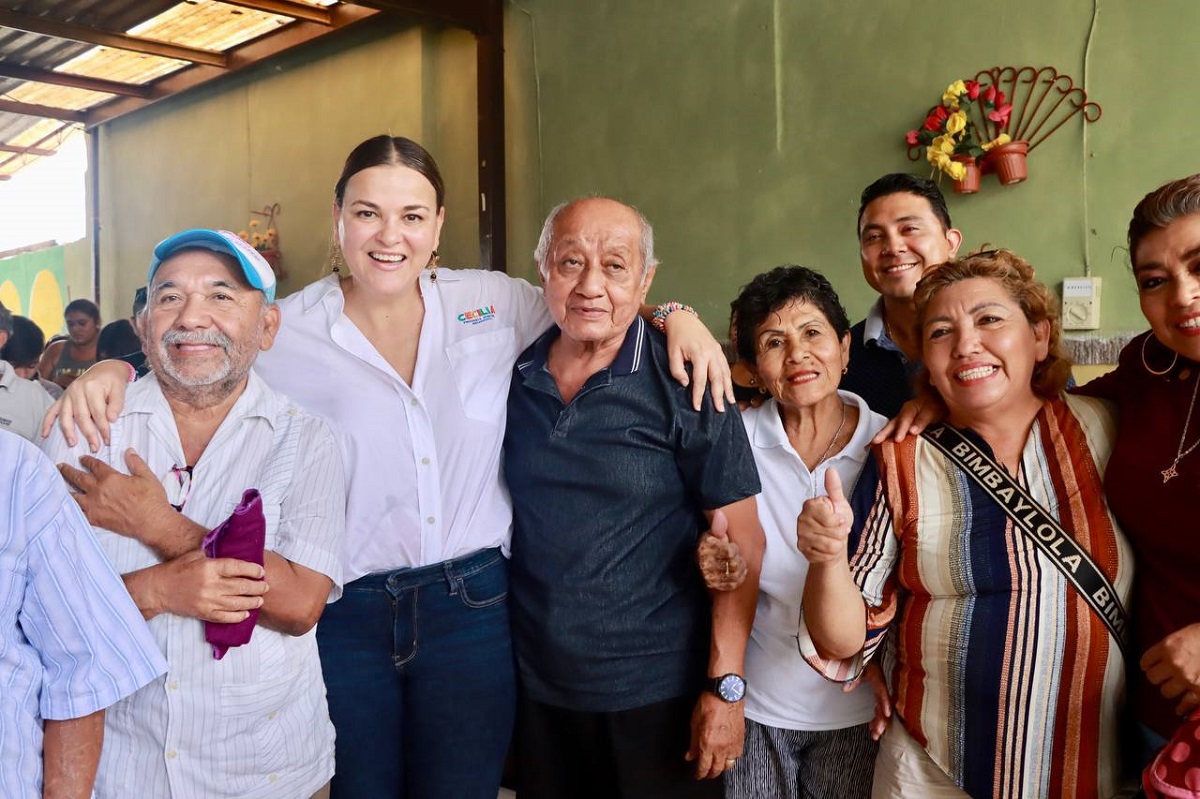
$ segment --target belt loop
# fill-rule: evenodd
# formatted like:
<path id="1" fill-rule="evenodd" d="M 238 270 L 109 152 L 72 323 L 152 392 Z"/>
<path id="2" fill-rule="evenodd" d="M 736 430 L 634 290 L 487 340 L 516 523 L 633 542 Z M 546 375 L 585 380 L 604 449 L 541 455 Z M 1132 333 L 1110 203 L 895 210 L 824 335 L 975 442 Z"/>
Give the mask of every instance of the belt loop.
<path id="1" fill-rule="evenodd" d="M 449 596 L 458 596 L 459 578 L 453 568 L 455 560 L 449 560 L 443 563 L 443 569 L 446 580 L 449 586 Z"/>

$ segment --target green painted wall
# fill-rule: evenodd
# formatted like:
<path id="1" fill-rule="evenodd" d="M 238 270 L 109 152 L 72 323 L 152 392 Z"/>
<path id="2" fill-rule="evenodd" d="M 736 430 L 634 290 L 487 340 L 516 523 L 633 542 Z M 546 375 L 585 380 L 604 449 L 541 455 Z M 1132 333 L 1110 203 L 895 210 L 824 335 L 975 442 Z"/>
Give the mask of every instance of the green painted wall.
<path id="1" fill-rule="evenodd" d="M 372 22 L 259 67 L 107 123 L 100 128 L 100 241 L 102 310 L 106 319 L 128 314 L 132 294 L 143 283 L 153 245 L 168 234 L 190 227 L 245 229 L 253 210 L 278 201 L 283 209 L 277 223 L 288 279 L 281 284 L 281 295 L 296 290 L 324 273 L 330 240 L 332 191 L 346 155 L 360 140 L 384 132 L 415 138 L 435 153 L 446 178 L 448 211 L 441 250 L 444 264 L 475 264 L 478 260 L 474 39 L 467 32 Z"/>
<path id="2" fill-rule="evenodd" d="M 1200 28 L 1200 4 L 1187 0 L 1094 3 L 1090 0 L 964 0 L 946 7 L 908 1 L 835 3 L 806 0 L 590 0 L 521 0 L 510 5 L 506 16 L 509 150 L 510 271 L 533 275 L 530 256 L 544 213 L 558 201 L 582 194 L 609 193 L 639 205 L 655 225 L 661 266 L 653 295 L 691 300 L 716 330 L 724 327 L 729 300 L 753 274 L 790 260 L 827 272 L 854 318 L 863 315 L 872 295 L 861 278 L 854 229 L 859 192 L 886 171 L 923 171 L 906 159 L 903 137 L 952 80 L 995 65 L 1052 65 L 1083 83 L 1085 49 L 1097 4 L 1086 86 L 1105 114 L 1085 135 L 1075 120 L 1031 154 L 1029 181 L 1004 189 L 989 176 L 980 195 L 950 198 L 952 213 L 970 248 L 985 242 L 1012 248 L 1032 261 L 1048 284 L 1082 273 L 1086 254 L 1104 283 L 1102 322 L 1106 331 L 1144 328 L 1121 246 L 1130 211 L 1139 198 L 1163 181 L 1200 170 L 1200 138 L 1189 76 L 1200 73 L 1195 34 Z"/>

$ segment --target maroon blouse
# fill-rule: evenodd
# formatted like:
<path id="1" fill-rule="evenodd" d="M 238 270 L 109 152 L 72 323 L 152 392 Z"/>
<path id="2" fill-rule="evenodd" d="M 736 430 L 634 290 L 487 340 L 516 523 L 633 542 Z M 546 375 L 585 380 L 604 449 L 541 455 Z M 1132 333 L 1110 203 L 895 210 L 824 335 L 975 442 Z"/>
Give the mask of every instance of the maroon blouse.
<path id="1" fill-rule="evenodd" d="M 1174 462 L 1200 375 L 1200 366 L 1182 357 L 1166 375 L 1152 376 L 1143 365 L 1140 351 L 1149 332 L 1135 338 L 1121 353 L 1117 369 L 1075 390 L 1080 393 L 1112 400 L 1119 410 L 1117 439 L 1105 473 L 1105 487 L 1109 505 L 1137 555 L 1133 603 L 1130 611 L 1134 628 L 1135 650 L 1139 655 L 1177 629 L 1200 622 L 1200 472 L 1200 446 L 1178 461 L 1178 475 L 1164 484 L 1162 472 Z M 1166 700 L 1135 663 L 1130 664 L 1136 717 L 1168 739 L 1183 720 L 1173 712 L 1178 700 Z M 1147 354 L 1151 366 L 1161 370 L 1171 361 L 1162 346 L 1150 341 Z M 1182 446 L 1185 450 L 1200 439 L 1200 409 L 1193 414 Z"/>

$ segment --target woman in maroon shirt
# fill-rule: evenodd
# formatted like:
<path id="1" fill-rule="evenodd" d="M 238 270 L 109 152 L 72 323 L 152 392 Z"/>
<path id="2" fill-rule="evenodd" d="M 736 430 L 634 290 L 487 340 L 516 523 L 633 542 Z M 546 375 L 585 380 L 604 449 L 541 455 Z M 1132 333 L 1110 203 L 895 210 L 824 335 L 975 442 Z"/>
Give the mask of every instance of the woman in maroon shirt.
<path id="1" fill-rule="evenodd" d="M 1192 517 L 1200 491 L 1200 413 L 1194 413 L 1200 397 L 1200 174 L 1168 183 L 1146 196 L 1135 208 L 1128 232 L 1129 252 L 1141 307 L 1151 329 L 1124 347 L 1116 370 L 1084 386 L 1079 392 L 1114 400 L 1119 410 L 1118 434 L 1104 480 L 1109 504 L 1129 538 L 1138 559 L 1132 609 L 1136 649 L 1141 654 L 1140 671 L 1133 670 L 1132 703 L 1141 728 L 1145 760 L 1171 736 L 1184 715 L 1200 705 L 1200 526 Z"/>

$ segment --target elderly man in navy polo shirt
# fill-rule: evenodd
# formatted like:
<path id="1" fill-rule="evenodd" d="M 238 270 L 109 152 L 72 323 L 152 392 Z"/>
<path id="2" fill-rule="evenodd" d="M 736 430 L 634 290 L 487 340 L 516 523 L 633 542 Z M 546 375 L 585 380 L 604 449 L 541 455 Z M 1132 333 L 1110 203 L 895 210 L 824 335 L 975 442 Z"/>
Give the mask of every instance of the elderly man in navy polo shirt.
<path id="1" fill-rule="evenodd" d="M 518 728 L 518 771 L 522 797 L 720 797 L 719 775 L 741 754 L 743 731 L 743 655 L 753 619 L 763 543 L 754 497 L 760 489 L 749 445 L 736 410 L 718 414 L 707 397 L 701 412 L 692 410 L 689 392 L 670 377 L 664 337 L 637 316 L 655 273 L 652 230 L 639 211 L 609 198 L 588 198 L 557 207 L 547 219 L 535 255 L 555 324 L 519 358 L 510 390 L 504 469 L 514 502 L 511 587 L 514 638 L 522 689 Z M 694 559 L 700 533 L 719 511 L 750 566 L 750 576 L 738 590 L 708 596 Z"/>

